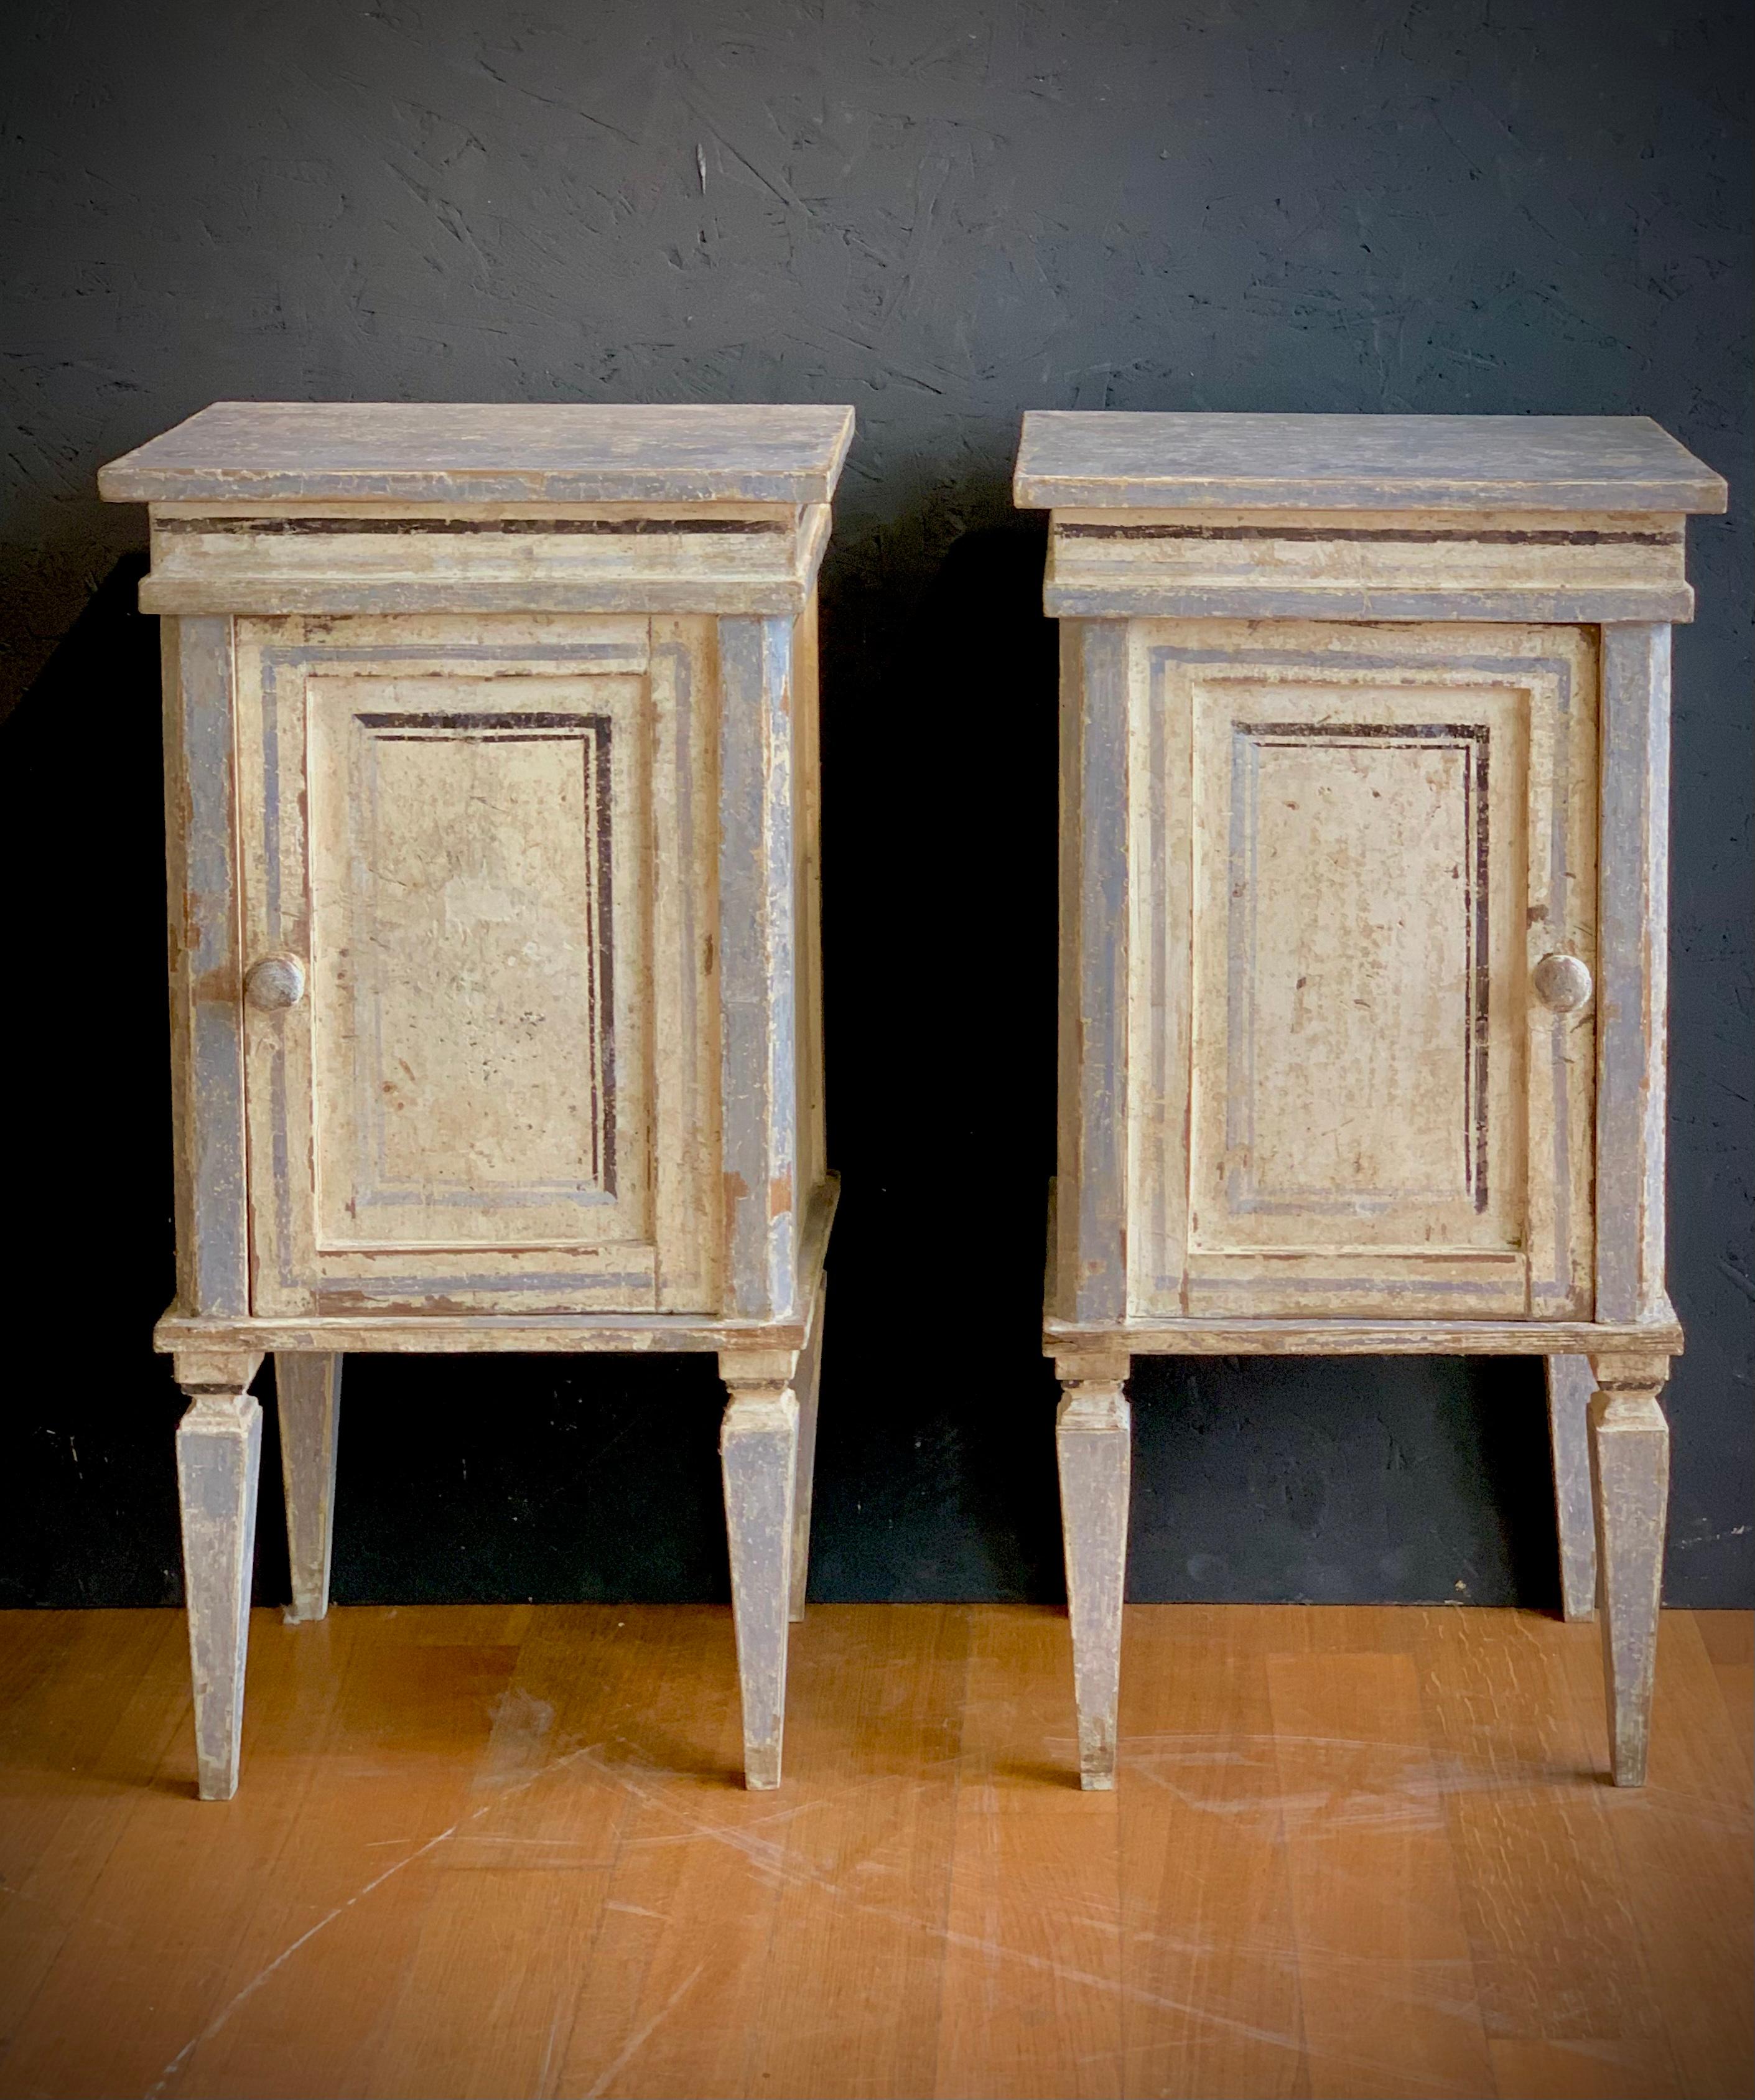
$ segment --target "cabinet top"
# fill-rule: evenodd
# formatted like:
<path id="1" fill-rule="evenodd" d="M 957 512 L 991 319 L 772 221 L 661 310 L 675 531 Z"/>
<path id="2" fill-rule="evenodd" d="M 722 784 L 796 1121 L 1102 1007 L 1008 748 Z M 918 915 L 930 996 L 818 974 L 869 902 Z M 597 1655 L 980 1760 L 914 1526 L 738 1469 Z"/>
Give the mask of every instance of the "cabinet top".
<path id="1" fill-rule="evenodd" d="M 214 404 L 100 470 L 99 494 L 109 501 L 168 501 L 646 502 L 755 501 L 803 505 L 827 501 L 839 476 L 855 421 L 851 407 L 764 404 L 446 404 L 229 402 Z"/>
<path id="2" fill-rule="evenodd" d="M 1648 417 L 1348 414 L 1171 413 L 1109 412 L 1031 412 L 1024 417 L 1013 496 L 1020 508 L 1243 509 L 1722 512 L 1726 505 L 1726 483 Z"/>

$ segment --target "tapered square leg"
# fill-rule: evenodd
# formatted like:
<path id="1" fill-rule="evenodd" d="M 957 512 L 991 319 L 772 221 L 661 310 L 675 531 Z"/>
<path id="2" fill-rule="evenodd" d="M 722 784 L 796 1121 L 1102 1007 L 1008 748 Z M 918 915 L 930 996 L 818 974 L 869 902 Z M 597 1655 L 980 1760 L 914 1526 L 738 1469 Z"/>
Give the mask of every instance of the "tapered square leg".
<path id="1" fill-rule="evenodd" d="M 191 1649 L 199 1795 L 204 1800 L 229 1800 L 238 1786 L 248 1627 L 261 1443 L 261 1410 L 247 1387 L 261 1361 L 259 1355 L 178 1363 L 178 1377 L 191 1403 L 178 1428 L 176 1442 L 187 1611 Z"/>
<path id="2" fill-rule="evenodd" d="M 1062 1371 L 1064 1394 L 1057 1414 L 1056 1439 L 1067 1582 L 1072 1630 L 1082 1787 L 1112 1789 L 1115 1779 L 1120 1656 L 1131 1478 L 1131 1410 L 1124 1392 L 1124 1373 L 1105 1379 L 1070 1379 Z"/>
<path id="3" fill-rule="evenodd" d="M 1616 1785 L 1640 1786 L 1646 1776 L 1669 1488 L 1669 1429 L 1656 1397 L 1667 1376 L 1668 1359 L 1594 1359 L 1598 1388 L 1589 1405 L 1589 1442 L 1593 1485 L 1598 1569 L 1598 1605 L 1602 1631 L 1612 1775 Z"/>
<path id="4" fill-rule="evenodd" d="M 799 1422 L 795 1487 L 789 1617 L 793 1624 L 802 1621 L 805 1612 L 822 1344 L 826 1307 L 827 1275 L 819 1278 L 810 1327 L 805 1348 L 800 1356 L 794 1384 L 798 1402 Z"/>
<path id="5" fill-rule="evenodd" d="M 1596 1555 L 1587 1419 L 1588 1405 L 1595 1384 L 1589 1361 L 1583 1357 L 1565 1356 L 1546 1359 L 1550 1441 L 1554 1479 L 1563 1617 L 1570 1622 L 1594 1617 L 1596 1601 Z"/>
<path id="6" fill-rule="evenodd" d="M 275 1366 L 293 1603 L 284 1615 L 288 1624 L 323 1619 L 328 1610 L 333 1541 L 338 1415 L 343 1358 L 340 1353 L 316 1355 L 276 1353 Z"/>
<path id="7" fill-rule="evenodd" d="M 799 1442 L 799 1403 L 791 1380 L 747 1379 L 729 1370 L 724 1357 L 720 1362 L 730 1396 L 722 1423 L 721 1445 L 743 1727 L 746 1785 L 756 1789 L 778 1787 L 780 1779 Z"/>

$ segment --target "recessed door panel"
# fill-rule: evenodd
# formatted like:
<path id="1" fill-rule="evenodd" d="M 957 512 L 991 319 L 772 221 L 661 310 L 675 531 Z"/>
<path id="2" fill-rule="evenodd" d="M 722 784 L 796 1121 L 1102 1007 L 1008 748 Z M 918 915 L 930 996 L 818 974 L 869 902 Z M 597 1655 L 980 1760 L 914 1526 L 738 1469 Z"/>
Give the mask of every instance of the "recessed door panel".
<path id="1" fill-rule="evenodd" d="M 633 677 L 396 680 L 355 677 L 309 681 L 307 722 L 317 1248 L 601 1245 L 648 1237 L 638 1003 L 615 998 L 618 973 L 637 985 L 645 973 L 644 681 Z"/>
<path id="2" fill-rule="evenodd" d="M 1520 1140 L 1515 1111 L 1522 1093 L 1521 872 L 1526 740 L 1522 695 L 1505 689 L 1348 690 L 1225 683 L 1196 694 L 1194 1114 L 1191 1162 L 1190 1246 L 1215 1251 L 1298 1246 L 1469 1247 L 1515 1254 L 1521 1246 Z"/>
<path id="3" fill-rule="evenodd" d="M 240 655 L 246 960 L 284 956 L 304 971 L 304 995 L 275 1010 L 245 1000 L 254 1303 L 258 1312 L 646 1309 L 659 1302 L 653 1127 L 655 1012 L 700 1014 L 699 958 L 668 933 L 682 915 L 659 898 L 687 879 L 674 839 L 676 796 L 654 793 L 655 758 L 676 760 L 675 678 L 660 682 L 667 720 L 659 724 L 644 620 L 242 622 Z"/>
<path id="4" fill-rule="evenodd" d="M 1157 1138 L 1153 1157 L 1136 1151 L 1140 1261 L 1133 1273 L 1137 1310 L 1209 1314 L 1500 1317 L 1578 1311 L 1588 1273 L 1589 1039 L 1532 996 L 1532 966 L 1554 947 L 1589 953 L 1590 823 L 1594 711 L 1594 653 L 1576 629 L 1148 629 L 1136 746 L 1163 817 L 1145 816 L 1143 866 L 1175 868 L 1140 911 L 1138 971 L 1154 984 L 1135 1065 L 1146 1082 L 1162 1072 L 1165 1095 L 1143 1124 Z"/>

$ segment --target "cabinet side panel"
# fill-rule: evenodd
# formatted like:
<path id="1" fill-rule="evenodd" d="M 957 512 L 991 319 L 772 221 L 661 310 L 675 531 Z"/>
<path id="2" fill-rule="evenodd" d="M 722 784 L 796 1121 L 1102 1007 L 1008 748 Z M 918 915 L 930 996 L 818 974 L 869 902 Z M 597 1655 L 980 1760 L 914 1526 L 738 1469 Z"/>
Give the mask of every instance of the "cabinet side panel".
<path id="1" fill-rule="evenodd" d="M 186 1312 L 242 1317 L 249 1308 L 234 763 L 232 622 L 217 616 L 164 620 L 162 638 L 175 1213 L 179 1301 Z"/>
<path id="2" fill-rule="evenodd" d="M 1149 651 L 1138 624 L 1130 629 L 1131 754 L 1130 1035 L 1127 1075 L 1130 1199 L 1127 1248 L 1129 1314 L 1176 1317 L 1185 1312 L 1188 1193 L 1188 1149 L 1191 1065 L 1193 713 L 1187 681 L 1160 650 Z"/>
<path id="3" fill-rule="evenodd" d="M 1062 622 L 1060 825 L 1062 844 L 1060 995 L 1060 1132 L 1056 1275 L 1060 1316 L 1084 1321 L 1120 1319 L 1126 1312 L 1128 757 L 1127 630 L 1124 622 L 1078 620 Z"/>
<path id="4" fill-rule="evenodd" d="M 721 1252 L 719 1064 L 717 735 L 715 621 L 710 615 L 655 617 L 651 628 L 651 676 L 655 721 L 654 812 L 655 1184 L 659 1311 L 712 1312 L 719 1308 Z"/>
<path id="5" fill-rule="evenodd" d="M 815 593 L 793 628 L 792 705 L 796 875 L 796 912 L 798 980 L 797 1030 L 798 1184 L 800 1202 L 806 1202 L 827 1171 L 821 918 L 821 802 L 818 605 Z"/>
<path id="6" fill-rule="evenodd" d="M 742 1317 L 778 1318 L 791 1315 L 796 1295 L 797 1204 L 795 875 L 790 705 L 792 622 L 780 620 L 721 619 L 718 634 L 721 682 L 720 788 L 720 938 L 721 1094 L 727 1312 Z"/>
<path id="7" fill-rule="evenodd" d="M 1635 1320 L 1656 1315 L 1664 1304 L 1670 635 L 1667 624 L 1629 624 L 1603 629 L 1598 1025 L 1596 1318 L 1605 1321 Z"/>

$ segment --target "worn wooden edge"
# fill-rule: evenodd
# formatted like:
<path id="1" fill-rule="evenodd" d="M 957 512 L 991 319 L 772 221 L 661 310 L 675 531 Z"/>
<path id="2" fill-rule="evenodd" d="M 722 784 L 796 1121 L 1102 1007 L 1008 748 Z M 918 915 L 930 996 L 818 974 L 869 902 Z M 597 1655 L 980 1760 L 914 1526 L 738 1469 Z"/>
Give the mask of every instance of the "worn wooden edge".
<path id="1" fill-rule="evenodd" d="M 246 1184 L 245 1095 L 240 1006 L 240 885 L 236 840 L 236 636 L 227 618 L 166 622 L 161 632 L 174 1193 L 179 1289 L 200 1307 L 231 1317 L 248 1308 L 249 1266 Z"/>
<path id="2" fill-rule="evenodd" d="M 851 405 L 722 404 L 788 408 L 823 418 L 823 449 L 807 464 L 792 467 L 726 465 L 643 465 L 633 460 L 586 467 L 342 467 L 217 465 L 171 462 L 165 451 L 149 456 L 201 417 L 196 416 L 99 469 L 99 498 L 112 502 L 201 501 L 390 501 L 426 503 L 770 501 L 805 504 L 827 502 L 840 478 L 854 430 L 855 412 Z M 333 408 L 356 404 L 214 404 L 214 408 Z M 445 408 L 434 406 L 433 448 L 443 451 Z M 554 405 L 528 404 L 532 428 Z M 701 409 L 704 423 L 710 404 L 679 404 Z M 728 433 L 728 448 L 739 441 Z"/>
<path id="3" fill-rule="evenodd" d="M 1596 1607 L 1596 1563 L 1592 1485 L 1588 1443 L 1588 1407 L 1596 1382 L 1588 1358 L 1554 1353 L 1546 1359 L 1550 1449 L 1555 1488 L 1555 1502 L 1563 1617 L 1572 1622 L 1594 1618 Z"/>
<path id="4" fill-rule="evenodd" d="M 1067 1242 L 1058 1250 L 1056 1272 L 1067 1311 L 1086 1319 L 1118 1317 L 1126 1306 L 1127 1109 L 1129 991 L 1129 636 L 1118 622 L 1069 622 L 1061 629 L 1060 784 L 1062 813 L 1060 990 L 1058 1024 L 1058 1164 L 1070 1200 L 1055 1212 Z"/>
<path id="5" fill-rule="evenodd" d="M 1598 887 L 1595 1309 L 1614 1318 L 1638 1318 L 1661 1290 L 1665 1264 L 1671 646 L 1668 629 L 1660 624 L 1606 626 L 1602 637 Z"/>
<path id="6" fill-rule="evenodd" d="M 1226 477 L 1178 479 L 1136 474 L 1105 479 L 1050 474 L 1018 473 L 1012 483 L 1013 504 L 1019 509 L 1263 509 L 1506 510 L 1669 511 L 1693 515 L 1722 514 L 1728 505 L 1728 490 L 1722 478 L 1709 474 L 1624 482 L 1584 479 L 1530 483 L 1412 479 L 1387 482 L 1366 475 L 1353 478 L 1238 479 Z"/>
<path id="7" fill-rule="evenodd" d="M 772 502 L 800 505 L 827 502 L 832 497 L 851 438 L 852 410 L 845 425 L 821 465 L 800 469 L 748 467 L 544 469 L 259 470 L 138 466 L 129 455 L 99 470 L 99 499 L 108 502 L 200 503 L 403 502 L 422 505 Z"/>
<path id="8" fill-rule="evenodd" d="M 1719 512 L 1727 505 L 1725 480 L 1648 417 L 1356 415 L 1290 412 L 1202 413 L 1032 409 L 1021 418 L 1012 492 L 1019 507 L 1378 509 L 1609 509 Z"/>
<path id="9" fill-rule="evenodd" d="M 794 541 L 795 550 L 794 580 L 801 595 L 797 605 L 787 608 L 800 614 L 808 607 L 832 532 L 833 508 L 826 501 L 806 505 L 801 511 Z"/>
<path id="10" fill-rule="evenodd" d="M 290 517 L 351 523 L 371 530 L 374 521 L 392 520 L 418 525 L 440 519 L 487 524 L 514 519 L 536 525 L 544 521 L 674 519 L 681 524 L 715 520 L 752 524 L 788 526 L 798 518 L 802 507 L 794 503 L 708 500 L 657 503 L 644 500 L 571 504 L 552 500 L 454 505 L 313 496 L 293 505 L 249 500 L 174 500 L 154 502 L 149 510 L 154 527 L 206 527 L 214 521 L 279 530 Z"/>
<path id="11" fill-rule="evenodd" d="M 711 1315 L 721 1308 L 719 1021 L 717 973 L 702 966 L 717 932 L 717 824 L 716 747 L 717 623 L 710 617 L 652 615 L 650 620 L 652 758 L 652 1128 L 684 1135 L 684 1140 L 650 1148 L 656 1261 L 655 1311 Z"/>
<path id="12" fill-rule="evenodd" d="M 430 502 L 393 502 L 367 498 L 307 498 L 293 505 L 246 499 L 171 500 L 152 503 L 149 513 L 153 527 L 203 526 L 214 520 L 277 527 L 291 515 L 303 519 L 322 519 L 369 526 L 371 522 L 390 519 L 417 524 L 439 518 L 486 523 L 513 519 L 536 523 L 544 520 L 629 520 L 665 517 L 682 522 L 712 520 L 786 526 L 796 519 L 801 507 L 793 503 L 707 500 L 666 502 L 628 501 L 577 504 L 549 500 L 442 505 Z"/>
<path id="13" fill-rule="evenodd" d="M 795 617 L 805 610 L 827 535 L 822 531 L 812 555 L 809 540 L 802 544 L 799 566 L 769 578 L 714 580 L 632 576 L 549 582 L 382 579 L 367 583 L 341 576 L 297 581 L 144 578 L 139 588 L 139 608 L 143 613 L 164 615 L 227 614 L 246 617 L 430 612 L 549 613 L 629 612 Z"/>
<path id="14" fill-rule="evenodd" d="M 805 1348 L 840 1193 L 839 1176 L 831 1174 L 813 1190 L 800 1240 L 799 1316 L 783 1321 L 708 1318 L 697 1314 L 602 1313 L 553 1316 L 502 1314 L 320 1317 L 200 1317 L 173 1305 L 154 1327 L 153 1346 L 161 1353 L 205 1349 L 307 1353 L 347 1352 L 711 1353 L 729 1350 L 799 1351 Z"/>
<path id="15" fill-rule="evenodd" d="M 1643 1323 L 1522 1321 L 1438 1321 L 1341 1319 L 1231 1319 L 1077 1323 L 1048 1317 L 1043 1321 L 1043 1347 L 1046 1355 L 1105 1346 L 1135 1355 L 1389 1355 L 1408 1354 L 1577 1355 L 1635 1351 L 1678 1356 L 1683 1349 L 1683 1330 L 1667 1303 L 1659 1318 Z"/>
<path id="16" fill-rule="evenodd" d="M 1411 591 L 1340 587 L 1249 585 L 1190 589 L 1169 583 L 1060 583 L 1051 576 L 1044 588 L 1043 608 L 1049 617 L 1312 619 L 1399 622 L 1475 621 L 1566 624 L 1612 622 L 1690 622 L 1694 616 L 1695 593 L 1687 584 L 1660 587 L 1614 586 L 1571 591 L 1472 589 Z"/>
<path id="17" fill-rule="evenodd" d="M 747 1317 L 773 1317 L 797 1288 L 795 1213 L 798 1154 L 796 1051 L 796 836 L 791 705 L 792 627 L 782 622 L 721 619 L 718 631 L 720 717 L 719 999 L 721 1021 L 721 1174 L 725 1206 L 725 1288 L 728 1302 Z"/>

